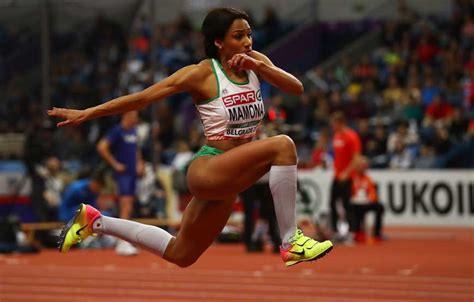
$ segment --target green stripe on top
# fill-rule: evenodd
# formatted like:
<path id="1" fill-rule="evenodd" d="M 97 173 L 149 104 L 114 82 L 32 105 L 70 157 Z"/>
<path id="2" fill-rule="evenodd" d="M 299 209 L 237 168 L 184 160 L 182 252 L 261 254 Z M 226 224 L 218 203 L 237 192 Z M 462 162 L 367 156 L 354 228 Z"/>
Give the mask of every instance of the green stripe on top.
<path id="1" fill-rule="evenodd" d="M 217 84 L 217 95 L 214 97 L 210 98 L 206 100 L 198 101 L 196 103 L 197 105 L 201 105 L 206 104 L 220 97 L 220 85 L 215 67 L 213 62 L 214 60 L 215 59 L 211 59 L 211 64 L 216 82 Z"/>
<path id="2" fill-rule="evenodd" d="M 247 72 L 246 71 L 247 78 L 245 82 L 241 82 L 241 83 L 233 81 L 227 74 L 222 66 L 218 60 L 215 60 L 217 63 L 220 69 L 228 80 L 233 83 L 237 85 L 245 85 L 249 83 L 249 76 Z"/>

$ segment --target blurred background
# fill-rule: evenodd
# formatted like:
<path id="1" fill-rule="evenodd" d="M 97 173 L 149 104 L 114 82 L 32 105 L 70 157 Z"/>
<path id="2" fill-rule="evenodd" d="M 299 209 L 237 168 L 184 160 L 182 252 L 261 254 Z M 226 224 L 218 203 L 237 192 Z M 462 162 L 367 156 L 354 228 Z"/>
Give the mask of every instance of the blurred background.
<path id="1" fill-rule="evenodd" d="M 332 238 L 349 250 L 345 259 L 369 246 L 373 255 L 380 255 L 384 245 L 399 241 L 401 251 L 407 242 L 446 240 L 447 248 L 473 256 L 474 180 L 474 6 L 470 0 L 292 0 L 254 1 L 238 0 L 0 0 L 0 253 L 47 251 L 55 246 L 64 194 L 77 180 L 93 178 L 98 169 L 103 171 L 103 184 L 95 197 L 99 208 L 109 215 L 118 215 L 117 190 L 112 171 L 97 152 L 97 144 L 120 119 L 118 115 L 88 122 L 76 127 L 56 128 L 57 120 L 49 119 L 45 111 L 52 107 L 84 108 L 97 105 L 119 96 L 140 91 L 185 66 L 205 59 L 200 32 L 201 23 L 207 12 L 214 7 L 229 6 L 244 10 L 250 15 L 255 49 L 268 55 L 276 65 L 294 74 L 304 83 L 305 91 L 300 97 L 288 96 L 262 81 L 262 93 L 267 113 L 262 129 L 262 137 L 285 133 L 295 140 L 299 156 L 298 220 L 301 226 L 318 238 Z M 189 95 L 180 94 L 156 103 L 140 112 L 136 127 L 139 148 L 147 168 L 138 179 L 133 219 L 166 227 L 172 232 L 178 230 L 181 214 L 190 198 L 185 179 L 187 163 L 205 142 L 201 124 Z M 382 233 L 372 236 L 371 228 L 377 221 L 370 215 L 357 233 L 351 233 L 345 219 L 347 209 L 338 204 L 337 211 L 342 220 L 334 231 L 329 221 L 334 155 L 330 115 L 340 111 L 345 114 L 348 126 L 357 132 L 368 167 L 367 173 L 374 181 L 383 213 Z M 271 198 L 264 187 L 255 186 L 236 200 L 234 213 L 218 240 L 242 251 L 240 257 L 251 257 L 247 252 L 264 252 L 269 244 L 278 253 L 278 234 L 273 234 L 274 216 Z M 474 268 L 457 260 L 462 271 L 453 270 L 451 277 L 469 277 L 455 283 L 466 288 L 466 296 L 445 296 L 452 301 L 471 301 Z M 109 238 L 103 238 L 82 248 L 111 248 L 115 243 Z M 4 298 L 0 289 L 0 301 L 16 301 L 7 287 Z M 455 241 L 464 236 L 470 238 L 466 245 L 456 246 Z M 448 270 L 441 269 L 430 276 L 439 276 Z M 217 247 L 217 254 L 225 252 L 227 247 Z M 427 296 L 429 302 L 444 298 Z M 389 293 L 378 298 L 393 298 Z M 405 269 L 418 270 L 414 264 Z M 353 301 L 341 298 L 333 301 Z"/>

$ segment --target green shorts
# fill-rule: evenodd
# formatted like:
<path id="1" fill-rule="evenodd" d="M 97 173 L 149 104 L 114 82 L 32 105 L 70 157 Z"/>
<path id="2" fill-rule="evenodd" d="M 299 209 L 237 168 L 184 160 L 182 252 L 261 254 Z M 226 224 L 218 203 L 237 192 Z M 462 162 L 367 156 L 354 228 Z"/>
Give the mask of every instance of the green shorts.
<path id="1" fill-rule="evenodd" d="M 205 145 L 203 146 L 202 146 L 198 152 L 194 155 L 193 160 L 199 157 L 204 156 L 213 156 L 218 155 L 224 153 L 224 151 L 218 149 Z"/>

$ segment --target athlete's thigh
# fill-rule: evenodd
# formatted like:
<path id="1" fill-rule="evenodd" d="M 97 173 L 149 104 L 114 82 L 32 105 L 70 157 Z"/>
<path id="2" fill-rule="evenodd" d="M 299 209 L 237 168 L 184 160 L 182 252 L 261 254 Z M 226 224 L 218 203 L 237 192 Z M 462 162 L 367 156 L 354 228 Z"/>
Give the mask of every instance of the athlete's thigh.
<path id="1" fill-rule="evenodd" d="M 221 196 L 226 193 L 233 194 L 237 194 L 243 191 L 268 172 L 274 159 L 277 147 L 275 145 L 282 137 L 273 137 L 263 140 L 253 141 L 230 150 L 222 154 L 216 156 L 199 158 L 194 161 L 190 167 L 188 173 L 188 179 L 191 191 L 195 195 L 208 198 L 213 196 L 205 194 L 215 194 L 215 196 Z"/>
<path id="2" fill-rule="evenodd" d="M 225 225 L 230 215 L 235 198 L 235 196 L 224 201 L 204 201 L 193 198 L 186 208 L 184 212 L 180 229 L 173 246 L 173 250 L 169 252 L 172 257 L 188 257 L 197 259 L 213 242 Z"/>

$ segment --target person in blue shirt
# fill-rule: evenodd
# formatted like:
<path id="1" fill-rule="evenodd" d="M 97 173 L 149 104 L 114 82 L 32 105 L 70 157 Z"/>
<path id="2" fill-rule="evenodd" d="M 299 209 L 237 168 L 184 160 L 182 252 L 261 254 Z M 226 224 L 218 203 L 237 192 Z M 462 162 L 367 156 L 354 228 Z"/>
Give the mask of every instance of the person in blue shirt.
<path id="1" fill-rule="evenodd" d="M 97 146 L 97 149 L 102 158 L 113 168 L 113 175 L 118 188 L 119 208 L 119 217 L 123 219 L 131 219 L 134 209 L 133 205 L 136 193 L 137 172 L 142 166 L 141 158 L 137 144 L 138 139 L 136 127 L 138 123 L 138 111 L 130 111 L 122 115 L 121 123 L 111 128 L 99 142 Z M 120 255 L 134 255 L 139 251 L 126 241 L 120 241 L 117 245 L 116 252 Z"/>
<path id="2" fill-rule="evenodd" d="M 86 202 L 91 204 L 96 205 L 96 201 L 98 196 L 100 192 L 104 186 L 104 181 L 102 173 L 94 173 L 90 178 L 82 179 L 77 180 L 71 183 L 66 189 L 61 198 L 59 206 L 59 221 L 66 222 L 71 219 L 74 215 L 77 209 L 80 204 Z"/>

